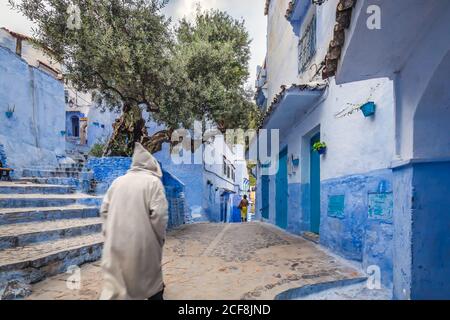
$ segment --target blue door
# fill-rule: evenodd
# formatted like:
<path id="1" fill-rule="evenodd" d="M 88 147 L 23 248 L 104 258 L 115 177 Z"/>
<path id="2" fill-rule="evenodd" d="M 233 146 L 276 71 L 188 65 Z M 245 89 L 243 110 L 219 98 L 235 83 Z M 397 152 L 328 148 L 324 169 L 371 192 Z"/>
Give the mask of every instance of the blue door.
<path id="1" fill-rule="evenodd" d="M 310 196 L 311 204 L 310 227 L 310 231 L 314 233 L 319 234 L 320 226 L 320 156 L 318 152 L 314 151 L 312 147 L 316 142 L 320 142 L 320 133 L 311 138 L 310 159 L 310 178 L 311 198 Z"/>
<path id="2" fill-rule="evenodd" d="M 287 158 L 288 151 L 286 147 L 279 155 L 279 168 L 278 172 L 276 176 L 276 225 L 283 229 L 287 229 L 287 214 L 288 208 L 287 204 L 288 200 L 288 181 Z"/>
<path id="3" fill-rule="evenodd" d="M 269 198 L 270 194 L 269 185 L 269 176 L 267 175 L 262 175 L 262 179 L 261 186 L 262 184 L 261 193 L 262 200 L 261 205 L 262 205 L 261 210 L 262 217 L 265 219 L 269 219 Z"/>
<path id="4" fill-rule="evenodd" d="M 228 207 L 230 196 L 230 194 L 228 193 L 224 193 L 221 197 L 221 214 L 220 221 L 223 222 L 227 222 L 228 220 Z"/>

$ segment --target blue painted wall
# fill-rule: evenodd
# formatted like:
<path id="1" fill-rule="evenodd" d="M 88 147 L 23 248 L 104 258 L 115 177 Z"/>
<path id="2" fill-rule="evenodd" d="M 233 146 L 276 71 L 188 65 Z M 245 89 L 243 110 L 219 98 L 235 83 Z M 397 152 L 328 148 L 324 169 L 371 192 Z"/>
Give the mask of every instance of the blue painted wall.
<path id="1" fill-rule="evenodd" d="M 97 184 L 97 193 L 104 194 L 115 179 L 126 174 L 130 168 L 132 161 L 132 159 L 128 157 L 109 157 L 97 158 L 93 157 L 88 159 L 87 168 L 92 170 L 94 178 Z M 169 216 L 168 227 L 173 228 L 177 227 L 185 223 L 186 219 L 186 210 L 185 185 L 175 176 L 164 169 L 162 181 L 164 185 L 166 193 L 166 197 L 169 205 Z"/>
<path id="2" fill-rule="evenodd" d="M 394 276 L 394 297 L 400 299 L 410 298 L 415 299 L 450 299 L 450 196 L 450 162 L 423 163 L 411 164 L 394 169 L 394 183 L 396 192 L 395 245 L 396 266 Z"/>
<path id="3" fill-rule="evenodd" d="M 74 133 L 72 127 L 72 117 L 77 117 L 79 122 L 80 117 L 81 118 L 86 116 L 83 113 L 75 111 L 76 112 L 72 111 L 70 112 L 66 112 L 66 135 L 69 137 L 73 137 L 74 135 Z M 78 138 L 80 135 L 81 129 L 79 124 L 79 131 Z"/>
<path id="4" fill-rule="evenodd" d="M 153 155 L 161 164 L 163 168 L 177 177 L 186 187 L 185 192 L 185 196 L 187 204 L 187 209 L 191 212 L 199 212 L 203 213 L 203 194 L 206 187 L 206 183 L 203 176 L 204 172 L 202 164 L 176 164 L 172 162 L 170 151 L 170 145 L 166 143 L 162 145 L 162 150 Z M 157 124 L 156 122 L 150 121 L 147 124 L 148 135 L 151 135 L 161 130 L 165 130 L 165 127 Z M 149 116 L 146 112 L 142 112 L 145 119 Z"/>
<path id="5" fill-rule="evenodd" d="M 7 159 L 6 154 L 5 152 L 4 147 L 1 143 L 0 145 L 0 160 L 2 163 L 4 167 L 5 167 L 9 166 L 7 164 Z"/>
<path id="6" fill-rule="evenodd" d="M 119 177 L 125 175 L 130 168 L 133 159 L 126 157 L 101 157 L 103 158 L 90 157 L 86 165 L 86 169 L 93 171 L 93 176 L 96 182 L 96 194 L 105 194 L 108 189 L 114 180 Z"/>
<path id="7" fill-rule="evenodd" d="M 387 194 L 391 196 L 393 191 L 392 184 L 393 175 L 391 170 L 381 170 L 367 173 L 322 181 L 321 192 L 321 218 L 320 243 L 348 259 L 361 262 L 364 269 L 372 265 L 380 266 L 383 285 L 391 286 L 392 282 L 393 254 L 393 216 L 382 218 L 369 218 L 369 197 Z M 330 212 L 329 201 L 332 196 L 344 196 L 344 212 L 342 217 L 336 217 Z"/>
<path id="8" fill-rule="evenodd" d="M 383 284 L 388 287 L 392 286 L 393 270 L 393 217 L 378 219 L 369 218 L 369 194 L 388 194 L 392 196 L 393 188 L 392 184 L 393 174 L 391 170 L 387 169 L 322 181 L 321 188 L 321 216 L 320 243 L 334 252 L 348 259 L 361 263 L 364 270 L 373 265 L 379 266 L 381 271 L 381 279 Z M 293 183 L 289 185 L 288 208 L 288 226 L 287 231 L 300 235 L 304 232 L 310 230 L 310 191 L 309 184 L 301 184 Z M 329 217 L 329 197 L 344 195 L 344 217 Z"/>
<path id="9" fill-rule="evenodd" d="M 88 118 L 88 135 L 87 140 L 89 148 L 90 147 L 97 143 L 106 143 L 109 138 L 113 133 L 113 129 L 112 125 L 116 119 L 120 117 L 120 113 L 113 111 L 106 110 L 102 113 L 102 108 L 94 107 L 89 109 Z"/>
<path id="10" fill-rule="evenodd" d="M 203 165 L 199 164 L 174 164 L 170 156 L 170 147 L 168 144 L 164 144 L 162 150 L 159 152 L 154 154 L 155 158 L 159 161 L 164 169 L 174 175 L 186 186 L 185 195 L 188 209 L 191 211 L 201 211 L 203 207 L 203 194 L 205 186 L 203 178 Z"/>
<path id="11" fill-rule="evenodd" d="M 9 49 L 0 46 L 0 144 L 3 144 L 5 153 L 8 158 L 8 165 L 15 169 L 16 177 L 21 175 L 21 170 L 27 167 L 38 166 L 56 166 L 58 157 L 65 156 L 65 139 L 60 132 L 65 130 L 65 112 L 64 87 L 62 82 L 40 70 L 28 65 L 26 61 L 22 59 Z M 9 105 L 15 105 L 15 111 L 11 119 L 4 116 Z"/>

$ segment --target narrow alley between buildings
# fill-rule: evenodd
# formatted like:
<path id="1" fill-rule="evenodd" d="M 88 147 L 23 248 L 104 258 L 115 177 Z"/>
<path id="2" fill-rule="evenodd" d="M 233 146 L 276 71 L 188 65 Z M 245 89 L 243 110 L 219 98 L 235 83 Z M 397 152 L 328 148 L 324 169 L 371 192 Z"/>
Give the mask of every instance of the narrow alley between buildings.
<path id="1" fill-rule="evenodd" d="M 169 232 L 163 260 L 164 278 L 166 286 L 165 299 L 170 300 L 180 299 L 209 300 L 221 299 L 228 300 L 242 299 L 246 300 L 259 299 L 270 300 L 289 290 L 314 284 L 334 282 L 360 282 L 365 280 L 365 276 L 352 266 L 325 251 L 317 245 L 302 238 L 290 235 L 268 224 L 254 222 L 245 224 L 217 224 L 203 223 L 186 225 L 176 230 Z M 88 300 L 97 299 L 101 289 L 102 274 L 99 262 L 82 266 L 80 274 L 81 282 L 77 284 L 73 273 L 62 274 L 48 279 L 33 286 L 33 294 L 27 299 Z"/>

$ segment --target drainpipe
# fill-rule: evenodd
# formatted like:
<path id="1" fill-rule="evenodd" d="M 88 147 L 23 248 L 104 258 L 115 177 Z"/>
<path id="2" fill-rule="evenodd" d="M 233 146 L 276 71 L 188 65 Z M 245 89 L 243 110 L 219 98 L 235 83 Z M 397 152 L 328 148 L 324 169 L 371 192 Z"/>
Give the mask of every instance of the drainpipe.
<path id="1" fill-rule="evenodd" d="M 36 112 L 37 114 L 36 106 L 37 102 L 36 99 L 36 95 L 35 74 L 35 69 L 29 66 L 29 70 L 31 81 L 30 81 L 32 104 L 32 128 L 34 129 L 34 133 L 35 143 L 36 148 L 39 148 L 39 133 L 36 118 Z"/>
<path id="2" fill-rule="evenodd" d="M 396 71 L 393 76 L 394 94 L 394 122 L 395 140 L 394 161 L 400 161 L 402 157 L 401 156 L 401 143 L 402 117 L 401 119 L 402 111 L 400 80 L 401 80 L 400 71 Z"/>

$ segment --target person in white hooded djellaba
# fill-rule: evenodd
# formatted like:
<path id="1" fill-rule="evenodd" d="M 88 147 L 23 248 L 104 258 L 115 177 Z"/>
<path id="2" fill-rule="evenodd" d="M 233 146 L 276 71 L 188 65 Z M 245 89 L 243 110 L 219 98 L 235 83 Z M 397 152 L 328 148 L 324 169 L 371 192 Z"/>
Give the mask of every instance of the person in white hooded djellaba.
<path id="1" fill-rule="evenodd" d="M 101 209 L 101 215 L 103 219 L 103 232 L 105 239 L 102 259 L 103 281 L 101 300 L 163 300 L 164 287 L 161 262 L 168 218 L 168 205 L 162 180 L 162 171 L 158 162 L 141 144 L 136 143 L 131 168 L 126 175 L 120 177 L 113 182 L 104 199 Z"/>

